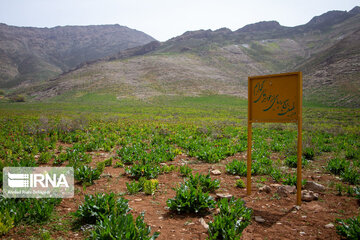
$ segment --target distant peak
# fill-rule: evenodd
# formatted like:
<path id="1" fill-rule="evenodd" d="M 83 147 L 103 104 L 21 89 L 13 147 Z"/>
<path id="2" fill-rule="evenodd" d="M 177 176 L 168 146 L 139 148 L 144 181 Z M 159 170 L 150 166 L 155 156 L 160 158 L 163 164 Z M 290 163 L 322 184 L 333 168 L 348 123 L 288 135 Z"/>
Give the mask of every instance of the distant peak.
<path id="1" fill-rule="evenodd" d="M 360 7 L 359 6 L 355 6 L 352 10 L 349 11 L 350 14 L 355 15 L 360 13 Z"/>
<path id="2" fill-rule="evenodd" d="M 237 31 L 264 31 L 269 30 L 282 28 L 282 26 L 278 23 L 280 22 L 274 21 L 263 21 L 256 23 L 247 25 Z"/>

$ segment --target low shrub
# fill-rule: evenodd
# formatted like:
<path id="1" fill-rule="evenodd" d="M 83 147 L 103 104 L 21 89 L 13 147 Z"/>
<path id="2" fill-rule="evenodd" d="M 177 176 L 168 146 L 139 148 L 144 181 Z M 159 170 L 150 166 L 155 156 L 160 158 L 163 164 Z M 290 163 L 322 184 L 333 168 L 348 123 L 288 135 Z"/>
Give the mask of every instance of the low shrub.
<path id="1" fill-rule="evenodd" d="M 285 159 L 285 165 L 292 168 L 297 168 L 297 156 L 295 155 L 291 156 L 290 156 Z M 302 167 L 306 166 L 307 164 L 308 166 L 308 160 L 306 158 L 302 158 Z"/>
<path id="2" fill-rule="evenodd" d="M 145 193 L 145 194 L 152 195 L 154 194 L 157 188 L 159 183 L 158 184 L 158 180 L 154 179 L 149 179 L 151 180 L 145 180 L 143 185 L 143 189 Z"/>
<path id="3" fill-rule="evenodd" d="M 245 188 L 246 187 L 244 181 L 240 179 L 236 180 L 236 187 L 241 188 Z"/>
<path id="4" fill-rule="evenodd" d="M 99 179 L 103 171 L 103 165 L 94 169 L 90 166 L 84 165 L 79 167 L 74 170 L 74 178 L 84 185 L 91 185 L 95 182 L 93 181 Z"/>
<path id="5" fill-rule="evenodd" d="M 148 179 L 155 179 L 160 174 L 161 170 L 159 166 L 157 165 L 152 164 L 148 163 L 149 164 L 136 164 L 131 167 L 126 169 L 126 173 L 135 178 L 135 179 L 139 179 L 140 177 L 144 177 Z"/>
<path id="6" fill-rule="evenodd" d="M 246 176 L 247 174 L 247 164 L 243 161 L 233 160 L 233 161 L 227 164 L 226 166 L 226 170 L 229 174 L 242 176 Z"/>
<path id="7" fill-rule="evenodd" d="M 355 240 L 360 239 L 360 214 L 356 217 L 350 218 L 342 220 L 340 219 L 336 219 L 336 221 L 338 224 L 336 227 L 337 233 L 344 238 L 347 239 Z"/>
<path id="8" fill-rule="evenodd" d="M 209 230 L 208 228 L 209 238 L 207 238 L 213 240 L 224 239 L 239 239 L 243 230 L 251 223 L 252 210 L 246 207 L 244 202 L 240 199 L 235 200 L 233 197 L 229 200 L 225 198 L 220 200 L 217 205 L 220 210 L 219 214 L 214 217 L 214 220 L 209 223 Z"/>
<path id="9" fill-rule="evenodd" d="M 350 164 L 350 162 L 344 159 L 336 158 L 332 158 L 334 159 L 330 159 L 327 163 L 326 170 L 336 175 L 340 175 Z"/>
<path id="10" fill-rule="evenodd" d="M 14 227 L 14 221 L 13 216 L 12 218 L 8 209 L 5 209 L 0 212 L 0 236 L 5 235 L 8 231 Z"/>
<path id="11" fill-rule="evenodd" d="M 347 168 L 343 171 L 342 171 L 340 175 L 343 181 L 347 182 L 354 185 L 359 184 L 360 184 L 360 174 L 358 169 L 348 166 L 350 167 L 345 167 Z"/>
<path id="12" fill-rule="evenodd" d="M 176 197 L 167 200 L 167 206 L 171 209 L 169 210 L 175 211 L 179 213 L 196 213 L 207 210 L 210 208 L 214 208 L 215 202 L 211 196 L 207 193 L 202 191 L 201 187 L 195 188 L 193 185 L 184 183 L 179 186 L 181 187 L 176 188 Z"/>
<path id="13" fill-rule="evenodd" d="M 181 176 L 183 176 L 187 177 L 188 176 L 192 173 L 193 169 L 187 165 L 184 165 L 180 166 L 180 171 L 179 169 Z"/>
<path id="14" fill-rule="evenodd" d="M 134 220 L 132 214 L 120 215 L 112 214 L 100 220 L 99 221 L 95 228 L 91 233 L 90 239 L 110 239 L 135 240 L 139 239 L 148 240 L 153 240 L 157 238 L 160 233 L 156 232 L 151 236 L 151 227 L 147 226 L 147 225 L 144 221 L 144 215 L 143 213 Z"/>
<path id="15" fill-rule="evenodd" d="M 85 199 L 84 203 L 80 205 L 78 209 L 74 214 L 78 222 L 90 224 L 93 224 L 107 216 L 112 214 L 117 215 L 124 215 L 130 211 L 128 204 L 128 200 L 121 197 L 117 199 L 114 193 L 106 194 L 85 195 Z"/>
<path id="16" fill-rule="evenodd" d="M 220 181 L 216 179 L 214 180 L 211 179 L 210 174 L 204 175 L 197 173 L 194 175 L 190 175 L 187 181 L 186 182 L 187 185 L 191 185 L 190 184 L 195 188 L 199 188 L 199 187 L 205 192 L 213 192 L 220 187 Z"/>

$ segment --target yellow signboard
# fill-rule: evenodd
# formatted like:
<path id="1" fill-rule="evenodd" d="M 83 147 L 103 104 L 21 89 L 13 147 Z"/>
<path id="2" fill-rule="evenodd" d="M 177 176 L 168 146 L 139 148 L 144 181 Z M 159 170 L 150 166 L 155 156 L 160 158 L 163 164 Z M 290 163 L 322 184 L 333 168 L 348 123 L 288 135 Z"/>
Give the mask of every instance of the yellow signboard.
<path id="1" fill-rule="evenodd" d="M 297 178 L 297 197 L 296 204 L 301 205 L 301 173 L 302 131 L 302 76 L 301 72 L 296 72 L 294 73 L 286 73 L 273 75 L 250 77 L 248 79 L 248 138 L 247 161 L 247 195 L 251 194 L 251 153 L 252 145 L 252 123 L 261 122 L 295 122 L 298 126 L 298 131 Z"/>
<path id="2" fill-rule="evenodd" d="M 301 73 L 297 72 L 295 73 L 289 73 L 263 76 L 249 77 L 249 120 L 253 122 L 297 122 L 299 115 L 299 109 L 301 89 Z"/>

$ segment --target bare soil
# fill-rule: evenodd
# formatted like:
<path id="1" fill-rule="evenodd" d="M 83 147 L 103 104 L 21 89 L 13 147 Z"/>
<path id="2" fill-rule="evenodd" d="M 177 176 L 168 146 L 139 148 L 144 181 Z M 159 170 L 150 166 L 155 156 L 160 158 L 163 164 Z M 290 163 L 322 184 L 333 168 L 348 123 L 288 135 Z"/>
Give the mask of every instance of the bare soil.
<path id="1" fill-rule="evenodd" d="M 179 166 L 187 162 L 193 169 L 193 173 L 199 172 L 205 174 L 214 169 L 219 169 L 222 175 L 212 176 L 213 179 L 219 179 L 222 183 L 216 193 L 224 192 L 229 193 L 236 197 L 245 200 L 247 207 L 253 209 L 253 219 L 250 225 L 244 230 L 241 239 L 245 240 L 252 239 L 339 239 L 335 228 L 326 228 L 325 224 L 335 223 L 335 219 L 353 217 L 358 210 L 359 204 L 356 199 L 346 196 L 338 196 L 330 183 L 341 182 L 334 176 L 326 173 L 321 167 L 326 161 L 326 156 L 322 156 L 311 163 L 310 167 L 303 169 L 303 178 L 321 183 L 326 187 L 326 191 L 319 194 L 319 200 L 310 202 L 303 202 L 299 210 L 295 209 L 296 194 L 291 194 L 287 197 L 280 198 L 275 194 L 276 190 L 273 186 L 271 193 L 259 192 L 258 188 L 264 184 L 269 185 L 275 183 L 269 176 L 256 176 L 252 178 L 252 187 L 253 191 L 250 196 L 246 196 L 246 189 L 235 188 L 235 181 L 239 178 L 226 173 L 225 164 L 235 158 L 245 160 L 246 154 L 242 153 L 224 160 L 216 164 L 203 163 L 184 155 L 177 156 L 175 160 L 166 164 Z M 167 209 L 166 200 L 175 196 L 174 187 L 184 180 L 177 171 L 158 176 L 159 187 L 154 196 L 139 193 L 134 195 L 127 195 L 122 196 L 128 200 L 134 217 L 145 211 L 145 222 L 152 227 L 152 232 L 156 231 L 160 232 L 159 240 L 172 239 L 206 239 L 208 235 L 206 229 L 200 224 L 199 219 L 203 218 L 207 223 L 212 220 L 215 209 L 202 215 L 192 214 L 177 214 Z M 119 194 L 126 193 L 126 182 L 133 180 L 126 176 L 123 168 L 106 167 L 103 176 L 92 185 L 85 189 L 80 185 L 76 185 L 75 197 L 71 199 L 64 199 L 56 209 L 57 220 L 47 223 L 42 226 L 18 226 L 9 232 L 3 239 L 28 239 L 39 234 L 40 229 L 47 229 L 53 238 L 72 239 L 84 239 L 87 235 L 82 229 L 73 229 L 71 213 L 75 212 L 84 199 L 84 195 L 102 192 L 113 192 Z M 109 157 L 110 153 L 98 152 L 93 154 L 93 161 L 90 165 L 95 165 L 97 161 L 102 161 Z M 265 219 L 265 223 L 259 223 L 254 220 L 254 216 L 260 216 Z M 245 183 L 247 178 L 241 177 Z M 212 193 L 213 198 L 217 196 Z M 290 172 L 296 169 L 289 169 Z M 60 225 L 64 224 L 63 229 Z"/>

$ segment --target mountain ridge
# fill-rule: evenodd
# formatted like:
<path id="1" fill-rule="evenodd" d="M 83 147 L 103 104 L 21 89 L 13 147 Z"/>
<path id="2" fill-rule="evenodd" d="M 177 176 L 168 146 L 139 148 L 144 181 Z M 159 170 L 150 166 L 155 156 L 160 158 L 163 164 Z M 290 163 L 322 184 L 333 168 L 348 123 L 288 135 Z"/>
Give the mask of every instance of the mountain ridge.
<path id="1" fill-rule="evenodd" d="M 0 63 L 12 71 L 6 71 L 5 67 L 0 68 L 0 87 L 8 86 L 9 87 L 14 86 L 24 81 L 36 81 L 47 80 L 56 76 L 63 72 L 75 67 L 84 62 L 98 59 L 112 54 L 121 50 L 145 44 L 155 39 L 139 31 L 123 26 L 117 25 L 71 26 L 59 26 L 51 28 L 19 27 L 0 24 Z"/>
<path id="2" fill-rule="evenodd" d="M 48 82 L 28 86 L 22 85 L 15 92 L 27 94 L 37 99 L 45 99 L 64 94 L 69 94 L 75 97 L 82 93 L 91 92 L 116 95 L 119 99 L 133 97 L 140 99 L 163 95 L 175 95 L 194 96 L 204 94 L 222 94 L 233 95 L 246 98 L 247 94 L 247 77 L 253 75 L 260 75 L 284 72 L 303 71 L 304 81 L 304 99 L 322 104 L 355 107 L 360 105 L 358 82 L 360 76 L 356 75 L 360 68 L 356 63 L 360 47 L 355 44 L 341 44 L 342 40 L 351 42 L 357 40 L 357 34 L 360 27 L 360 19 L 359 8 L 355 7 L 350 11 L 332 11 L 313 18 L 308 23 L 293 27 L 281 26 L 277 21 L 266 21 L 248 25 L 234 31 L 227 29 L 189 31 L 165 42 L 154 41 L 144 45 L 124 50 L 105 58 L 84 64 Z M 341 69 L 341 64 L 355 66 L 351 74 L 345 74 Z M 336 56 L 334 64 L 330 63 L 328 67 L 321 64 L 331 55 Z M 326 72 L 325 77 L 319 75 L 318 69 L 310 68 L 313 65 Z M 319 93 L 324 89 L 324 95 Z M 342 76 L 347 77 L 341 81 Z"/>

